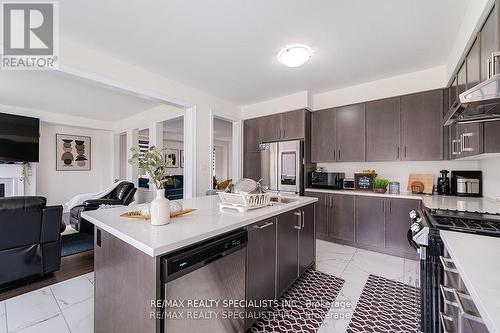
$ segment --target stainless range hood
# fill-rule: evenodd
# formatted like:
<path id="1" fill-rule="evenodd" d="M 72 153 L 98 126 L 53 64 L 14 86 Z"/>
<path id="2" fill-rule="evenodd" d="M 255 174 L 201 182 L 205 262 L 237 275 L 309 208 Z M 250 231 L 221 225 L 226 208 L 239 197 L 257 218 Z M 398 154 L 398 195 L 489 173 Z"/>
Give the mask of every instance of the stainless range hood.
<path id="1" fill-rule="evenodd" d="M 459 95 L 459 101 L 454 104 L 447 113 L 444 118 L 444 125 L 447 126 L 456 123 L 474 123 L 500 120 L 500 73 L 492 76 L 487 80 L 477 85 Z M 493 54 L 490 63 L 492 73 L 496 73 L 495 64 L 500 56 L 500 51 Z"/>

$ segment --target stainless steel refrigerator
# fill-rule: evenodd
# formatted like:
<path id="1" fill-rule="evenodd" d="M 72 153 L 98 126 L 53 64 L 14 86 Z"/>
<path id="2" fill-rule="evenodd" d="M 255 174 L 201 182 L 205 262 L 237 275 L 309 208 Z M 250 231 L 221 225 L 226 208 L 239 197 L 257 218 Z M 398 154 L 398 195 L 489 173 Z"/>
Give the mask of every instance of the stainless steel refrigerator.
<path id="1" fill-rule="evenodd" d="M 264 189 L 268 191 L 285 192 L 299 194 L 303 194 L 304 187 L 303 174 L 303 142 L 299 140 L 289 141 L 266 143 L 260 144 L 261 164 L 261 183 Z"/>

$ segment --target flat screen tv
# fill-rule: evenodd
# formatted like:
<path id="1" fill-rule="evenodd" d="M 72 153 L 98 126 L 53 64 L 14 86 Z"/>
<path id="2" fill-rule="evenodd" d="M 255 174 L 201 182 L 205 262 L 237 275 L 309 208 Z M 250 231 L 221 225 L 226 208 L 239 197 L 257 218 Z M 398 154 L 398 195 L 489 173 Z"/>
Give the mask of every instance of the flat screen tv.
<path id="1" fill-rule="evenodd" d="M 40 123 L 39 119 L 35 118 L 13 115 L 0 113 L 0 162 L 39 162 L 39 143 Z"/>

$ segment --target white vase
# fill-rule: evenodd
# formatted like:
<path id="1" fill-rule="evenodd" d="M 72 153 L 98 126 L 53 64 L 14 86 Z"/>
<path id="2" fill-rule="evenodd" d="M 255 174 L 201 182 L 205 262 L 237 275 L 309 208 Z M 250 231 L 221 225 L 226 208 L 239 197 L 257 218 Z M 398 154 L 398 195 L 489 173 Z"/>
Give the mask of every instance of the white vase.
<path id="1" fill-rule="evenodd" d="M 170 224 L 170 204 L 169 200 L 165 196 L 165 189 L 160 189 L 156 191 L 156 198 L 151 202 L 150 209 L 151 220 L 150 221 L 151 224 L 156 226 Z"/>

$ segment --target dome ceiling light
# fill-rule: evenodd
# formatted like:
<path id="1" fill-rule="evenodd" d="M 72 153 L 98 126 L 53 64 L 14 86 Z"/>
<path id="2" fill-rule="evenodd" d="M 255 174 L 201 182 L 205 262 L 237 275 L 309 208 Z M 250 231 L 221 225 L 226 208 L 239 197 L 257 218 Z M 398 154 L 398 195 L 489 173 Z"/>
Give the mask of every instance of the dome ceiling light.
<path id="1" fill-rule="evenodd" d="M 311 58 L 312 54 L 312 50 L 309 46 L 300 44 L 291 45 L 284 48 L 278 53 L 277 58 L 278 61 L 288 67 L 299 67 L 305 63 Z"/>

